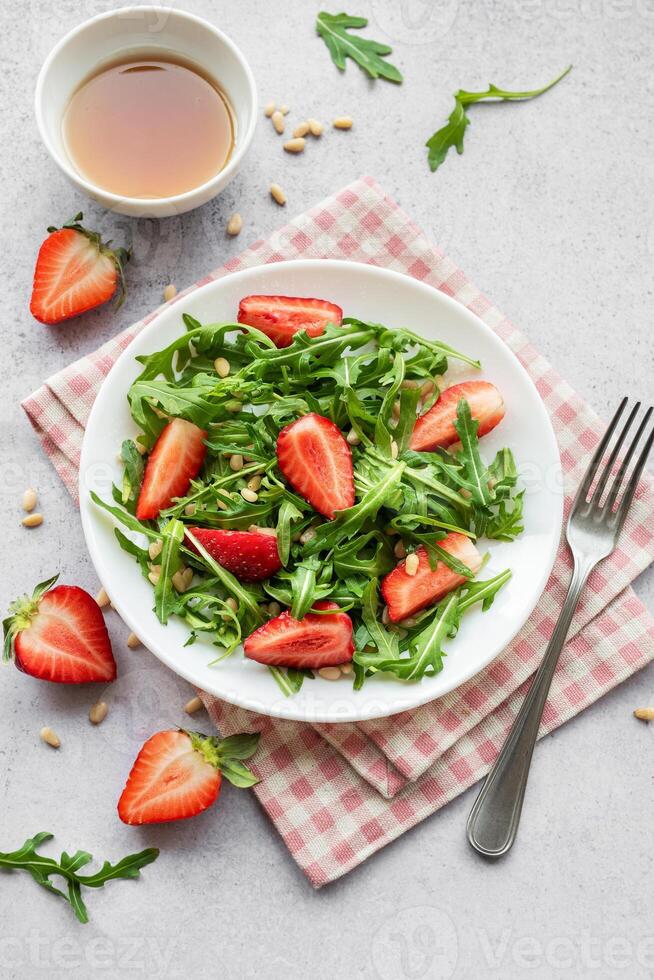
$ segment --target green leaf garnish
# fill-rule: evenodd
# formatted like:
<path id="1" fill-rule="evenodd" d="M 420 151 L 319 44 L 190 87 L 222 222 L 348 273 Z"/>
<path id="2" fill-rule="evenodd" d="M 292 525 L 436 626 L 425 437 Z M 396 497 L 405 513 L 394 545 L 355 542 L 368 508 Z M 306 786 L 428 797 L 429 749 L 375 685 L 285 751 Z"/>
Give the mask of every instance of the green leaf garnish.
<path id="1" fill-rule="evenodd" d="M 373 79 L 380 77 L 395 83 L 402 83 L 403 77 L 399 70 L 384 58 L 392 52 L 392 48 L 385 44 L 350 33 L 348 28 L 358 29 L 366 27 L 369 21 L 365 18 L 349 15 L 345 13 L 331 14 L 323 11 L 318 14 L 316 22 L 316 30 L 325 42 L 334 63 L 341 72 L 345 70 L 347 58 L 351 58 L 366 73 Z"/>

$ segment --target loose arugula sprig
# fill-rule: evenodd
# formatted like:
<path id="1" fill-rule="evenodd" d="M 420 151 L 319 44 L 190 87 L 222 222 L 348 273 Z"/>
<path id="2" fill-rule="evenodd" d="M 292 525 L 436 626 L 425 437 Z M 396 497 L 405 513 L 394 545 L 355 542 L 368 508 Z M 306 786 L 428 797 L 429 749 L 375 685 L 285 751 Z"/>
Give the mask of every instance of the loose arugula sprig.
<path id="1" fill-rule="evenodd" d="M 78 920 L 83 923 L 88 923 L 88 913 L 82 897 L 82 887 L 95 888 L 103 887 L 106 882 L 119 878 L 128 879 L 138 878 L 141 869 L 155 860 L 159 854 L 158 848 L 149 848 L 126 857 L 114 865 L 106 860 L 98 872 L 81 876 L 78 871 L 93 860 L 90 853 L 78 849 L 72 856 L 63 851 L 59 860 L 41 855 L 37 851 L 41 844 L 53 838 L 52 834 L 42 831 L 28 840 L 14 852 L 0 853 L 0 869 L 27 871 L 37 883 L 70 904 Z M 67 882 L 67 892 L 60 890 L 51 881 L 52 876 L 59 876 Z"/>
<path id="2" fill-rule="evenodd" d="M 434 133 L 425 144 L 428 148 L 428 162 L 432 171 L 437 170 L 443 162 L 450 148 L 455 147 L 458 154 L 463 154 L 465 131 L 470 122 L 466 110 L 467 106 L 484 100 L 505 101 L 522 101 L 534 98 L 544 93 L 553 87 L 568 74 L 572 67 L 570 64 L 556 79 L 539 89 L 518 92 L 502 90 L 491 83 L 486 92 L 470 92 L 460 89 L 454 96 L 455 104 L 446 125 Z"/>
<path id="3" fill-rule="evenodd" d="M 350 58 L 358 64 L 361 69 L 374 79 L 380 77 L 399 84 L 404 80 L 401 72 L 392 64 L 383 59 L 392 52 L 392 48 L 379 42 L 352 34 L 346 29 L 351 28 L 358 29 L 366 27 L 369 21 L 365 18 L 349 15 L 345 13 L 332 14 L 322 11 L 317 15 L 316 26 L 317 32 L 323 39 L 335 64 L 342 72 L 346 68 L 346 58 Z"/>
<path id="4" fill-rule="evenodd" d="M 469 569 L 438 544 L 450 532 L 510 540 L 522 530 L 522 495 L 516 492 L 517 472 L 510 449 L 503 449 L 488 463 L 482 456 L 468 403 L 460 401 L 456 423 L 461 449 L 416 453 L 408 448 L 417 412 L 427 410 L 438 397 L 438 389 L 421 394 L 425 381 L 438 383 L 453 358 L 477 370 L 478 361 L 438 341 L 425 339 L 407 329 L 390 330 L 382 325 L 346 317 L 341 327 L 329 326 L 319 338 L 297 333 L 289 347 L 278 349 L 260 331 L 237 324 L 202 324 L 186 315 L 186 332 L 163 350 L 139 357 L 143 369 L 128 395 L 139 443 L 151 447 L 169 413 L 201 424 L 207 432 L 207 456 L 204 468 L 183 499 L 174 500 L 156 521 L 139 521 L 133 512 L 142 457 L 133 441 L 123 443 L 124 476 L 111 501 L 91 498 L 124 527 L 115 531 L 120 546 L 137 560 L 145 578 L 155 581 L 153 610 L 163 624 L 174 615 L 186 620 L 190 645 L 200 635 L 220 649 L 214 663 L 231 654 L 251 632 L 272 616 L 271 600 L 301 619 L 321 600 L 332 600 L 352 617 L 356 642 L 355 688 L 381 670 L 410 681 L 442 669 L 443 643 L 452 635 L 477 588 L 485 609 L 511 574 L 507 572 L 484 583 L 471 580 Z M 356 436 L 352 450 L 357 502 L 330 521 L 322 518 L 287 484 L 277 466 L 276 443 L 281 428 L 307 412 L 317 412 Z M 426 610 L 398 627 L 381 623 L 378 581 L 396 565 L 394 550 L 400 540 L 408 552 L 424 545 L 433 568 L 441 560 L 466 581 L 446 605 Z M 275 530 L 283 569 L 263 583 L 245 584 L 216 562 L 189 528 L 196 526 L 243 531 L 254 525 Z M 297 692 L 311 672 L 273 668 L 272 675 L 286 696 Z M 190 589 L 178 594 L 172 579 L 184 564 L 195 572 Z M 255 502 L 246 501 L 240 492 L 255 474 L 262 478 Z M 212 365 L 217 357 L 226 357 L 232 366 L 228 378 L 218 378 Z M 244 457 L 244 468 L 233 471 L 229 460 L 234 453 Z M 155 540 L 162 544 L 153 560 L 147 549 Z"/>

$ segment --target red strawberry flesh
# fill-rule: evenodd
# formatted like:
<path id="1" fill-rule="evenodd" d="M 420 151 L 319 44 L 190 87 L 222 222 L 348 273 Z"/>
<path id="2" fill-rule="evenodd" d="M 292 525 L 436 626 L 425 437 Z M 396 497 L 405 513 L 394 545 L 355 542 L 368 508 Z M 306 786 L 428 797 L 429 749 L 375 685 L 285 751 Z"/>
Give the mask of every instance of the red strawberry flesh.
<path id="1" fill-rule="evenodd" d="M 303 330 L 311 337 L 320 336 L 329 322 L 340 327 L 344 313 L 339 306 L 324 300 L 305 297 L 253 295 L 243 298 L 239 304 L 238 322 L 257 328 L 272 340 L 280 348 L 288 346 L 292 343 L 293 337 L 298 331 Z"/>
<path id="2" fill-rule="evenodd" d="M 241 582 L 257 582 L 271 577 L 282 567 L 278 552 L 276 535 L 255 531 L 248 531 L 213 529 L 189 526 L 188 530 L 217 562 L 237 577 Z M 194 544 L 189 540 L 190 547 L 196 550 Z"/>
<path id="3" fill-rule="evenodd" d="M 279 468 L 290 484 L 321 514 L 333 520 L 336 511 L 354 506 L 355 496 L 352 457 L 349 445 L 336 425 L 329 420 L 315 413 L 309 413 L 282 429 L 277 439 L 277 455 Z"/>
<path id="4" fill-rule="evenodd" d="M 426 549 L 421 546 L 415 552 L 419 559 L 418 569 L 415 575 L 410 576 L 406 570 L 406 559 L 399 563 L 396 568 L 384 577 L 381 584 L 381 591 L 387 605 L 389 619 L 393 622 L 398 622 L 435 603 L 446 594 L 466 581 L 464 577 L 457 574 L 441 561 L 437 563 L 436 568 L 432 571 Z M 472 542 L 464 535 L 452 533 L 438 543 L 439 546 L 458 559 L 475 574 L 482 565 L 482 557 Z"/>
<path id="5" fill-rule="evenodd" d="M 479 421 L 477 436 L 481 437 L 489 432 L 503 419 L 505 412 L 503 399 L 498 389 L 492 383 L 481 381 L 468 381 L 445 389 L 434 406 L 417 420 L 410 441 L 410 448 L 415 451 L 430 451 L 440 447 L 446 447 L 458 441 L 459 437 L 454 426 L 459 401 L 465 399 L 470 407 L 472 418 Z"/>
<path id="6" fill-rule="evenodd" d="M 140 520 L 155 519 L 162 510 L 171 505 L 173 498 L 184 496 L 188 490 L 191 480 L 195 478 L 201 469 L 206 453 L 204 442 L 206 432 L 192 423 L 178 417 L 167 424 L 161 433 L 147 461 L 144 477 L 137 504 L 136 515 Z"/>
<path id="7" fill-rule="evenodd" d="M 346 613 L 340 612 L 337 604 L 325 600 L 315 604 L 314 609 L 335 610 L 327 614 L 308 613 L 302 620 L 294 619 L 289 612 L 285 611 L 259 628 L 246 639 L 244 645 L 245 656 L 265 665 L 313 669 L 345 663 L 352 660 L 354 649 L 352 634 L 352 622 Z"/>

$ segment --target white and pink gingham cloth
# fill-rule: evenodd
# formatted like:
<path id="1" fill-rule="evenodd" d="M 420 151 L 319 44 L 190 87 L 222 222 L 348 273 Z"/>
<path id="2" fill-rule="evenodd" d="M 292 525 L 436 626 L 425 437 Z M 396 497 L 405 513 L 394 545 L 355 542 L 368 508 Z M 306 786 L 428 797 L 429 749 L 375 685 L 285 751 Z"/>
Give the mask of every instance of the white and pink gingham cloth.
<path id="1" fill-rule="evenodd" d="M 563 601 L 572 566 L 566 547 L 561 545 L 551 578 L 534 614 L 515 640 L 489 667 L 453 693 L 415 710 L 373 722 L 313 725 L 269 719 L 204 695 L 211 717 L 225 735 L 244 730 L 262 730 L 262 740 L 253 767 L 262 780 L 254 790 L 294 858 L 315 888 L 335 880 L 465 790 L 488 771 L 520 706 L 530 677 L 539 663 Z M 176 303 L 196 287 L 240 269 L 299 257 L 348 259 L 398 270 L 446 292 L 480 316 L 516 354 L 536 384 L 550 416 L 558 440 L 565 478 L 566 510 L 604 428 L 602 422 L 524 337 L 428 239 L 372 179 L 365 176 L 290 222 L 265 241 L 260 241 L 176 297 Z M 639 486 L 619 547 L 591 576 L 559 663 L 543 718 L 541 735 L 554 730 L 654 658 L 654 622 L 629 585 L 654 559 L 654 491 L 649 476 Z M 92 403 L 113 362 L 138 331 L 157 315 L 156 311 L 91 354 L 58 373 L 22 404 L 67 488 L 75 496 L 82 436 Z"/>

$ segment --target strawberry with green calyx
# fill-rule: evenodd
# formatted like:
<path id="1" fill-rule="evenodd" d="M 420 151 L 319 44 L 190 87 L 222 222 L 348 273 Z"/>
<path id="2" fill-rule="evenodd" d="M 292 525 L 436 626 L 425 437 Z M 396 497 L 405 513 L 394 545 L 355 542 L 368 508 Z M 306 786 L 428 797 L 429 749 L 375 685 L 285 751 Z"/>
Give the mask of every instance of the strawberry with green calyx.
<path id="1" fill-rule="evenodd" d="M 116 677 L 116 666 L 107 629 L 100 607 L 91 595 L 77 586 L 55 585 L 58 575 L 36 586 L 31 596 L 25 595 L 11 604 L 8 617 L 4 621 L 4 659 L 9 660 L 12 656 L 18 669 L 36 678 L 58 683 L 112 682 Z"/>
<path id="2" fill-rule="evenodd" d="M 118 804 L 118 815 L 125 824 L 135 825 L 168 822 L 191 817 L 205 810 L 218 799 L 223 775 L 236 786 L 246 788 L 254 785 L 259 781 L 241 761 L 253 755 L 257 748 L 260 733 L 239 734 L 220 739 L 180 729 L 163 731 L 152 736 L 142 747 L 133 766 Z"/>
<path id="3" fill-rule="evenodd" d="M 49 237 L 42 243 L 37 257 L 30 308 L 32 315 L 43 324 L 57 324 L 105 303 L 118 291 L 118 306 L 122 305 L 126 292 L 124 268 L 130 257 L 130 250 L 120 247 L 112 250 L 110 242 L 103 242 L 99 233 L 86 229 L 81 223 L 84 214 L 80 212 L 60 228 L 48 226 Z"/>

